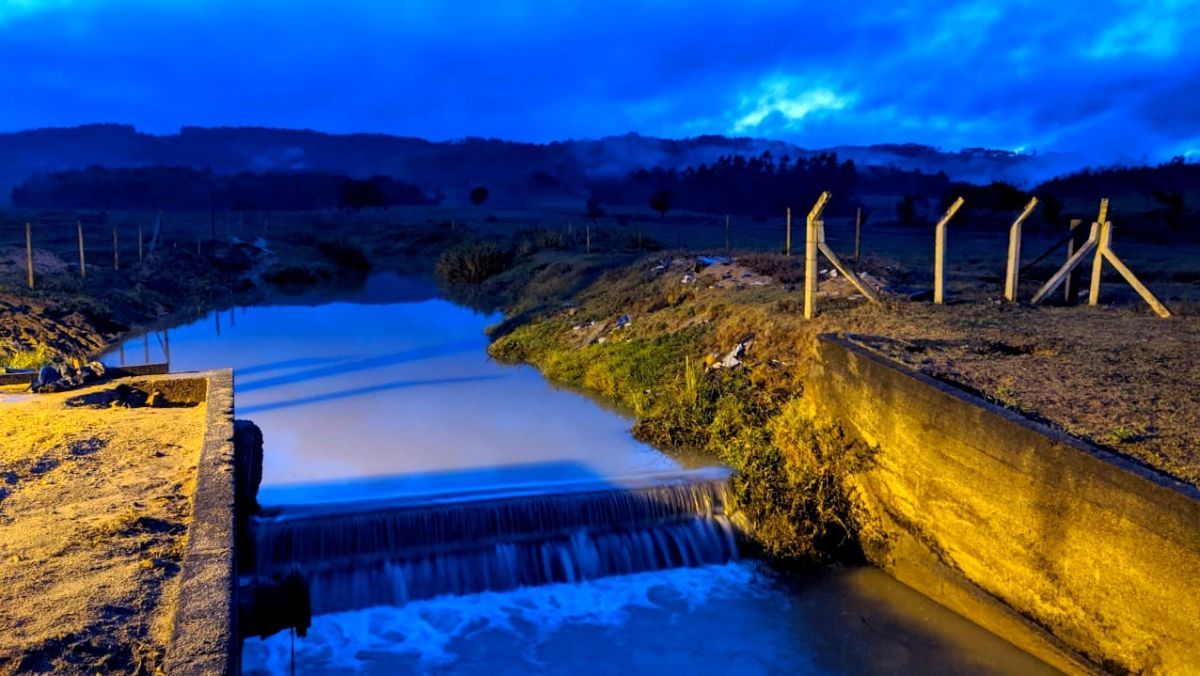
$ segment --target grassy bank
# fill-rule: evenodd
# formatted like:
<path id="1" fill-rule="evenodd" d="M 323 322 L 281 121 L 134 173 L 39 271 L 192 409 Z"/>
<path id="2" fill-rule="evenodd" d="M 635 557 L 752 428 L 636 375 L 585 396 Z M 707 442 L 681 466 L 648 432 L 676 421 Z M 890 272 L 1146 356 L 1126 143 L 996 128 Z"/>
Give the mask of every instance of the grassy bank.
<path id="1" fill-rule="evenodd" d="M 842 478 L 869 462 L 870 452 L 834 430 L 817 430 L 799 414 L 803 383 L 797 357 L 805 337 L 793 331 L 796 320 L 785 291 L 764 288 L 733 299 L 696 281 L 683 285 L 684 267 L 650 258 L 605 273 L 577 294 L 568 306 L 542 312 L 516 327 L 500 326 L 489 353 L 503 361 L 532 363 L 551 379 L 593 391 L 622 404 L 636 414 L 635 436 L 660 448 L 703 452 L 735 468 L 735 501 L 763 550 L 777 560 L 801 564 L 857 555 L 857 526 Z M 540 287 L 565 277 L 560 269 L 534 267 L 525 287 Z M 724 355 L 741 345 L 740 365 L 730 368 L 719 367 Z M 766 310 L 782 306 L 787 318 L 780 322 Z M 540 297 L 537 306 L 548 307 Z"/>

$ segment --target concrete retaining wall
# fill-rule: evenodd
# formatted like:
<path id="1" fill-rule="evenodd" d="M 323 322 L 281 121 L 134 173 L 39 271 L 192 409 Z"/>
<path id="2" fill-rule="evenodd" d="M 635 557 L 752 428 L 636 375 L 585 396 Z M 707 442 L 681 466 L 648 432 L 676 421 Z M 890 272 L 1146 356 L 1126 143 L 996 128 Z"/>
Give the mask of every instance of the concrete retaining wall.
<path id="1" fill-rule="evenodd" d="M 198 463 L 192 518 L 181 572 L 179 597 L 171 642 L 166 655 L 166 672 L 173 676 L 180 674 L 238 674 L 240 669 L 240 647 L 237 630 L 237 525 L 236 514 L 238 474 L 233 409 L 233 374 L 229 369 L 174 378 L 182 382 L 178 392 L 196 391 L 187 382 L 205 381 L 206 424 L 205 435 Z M 160 390 L 168 379 L 153 380 Z"/>
<path id="2" fill-rule="evenodd" d="M 1200 673 L 1200 491 L 893 363 L 844 337 L 822 336 L 804 396 L 809 413 L 820 422 L 836 422 L 878 450 L 874 466 L 853 479 L 868 527 L 865 544 L 872 561 L 903 582 L 1068 672 L 1105 670 L 1159 673 Z"/>

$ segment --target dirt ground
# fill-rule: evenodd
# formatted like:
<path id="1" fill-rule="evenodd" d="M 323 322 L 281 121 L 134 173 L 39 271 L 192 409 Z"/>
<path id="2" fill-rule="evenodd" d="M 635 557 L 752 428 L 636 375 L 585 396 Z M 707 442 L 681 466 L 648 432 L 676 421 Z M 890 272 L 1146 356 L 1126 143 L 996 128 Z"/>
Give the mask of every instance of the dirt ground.
<path id="1" fill-rule="evenodd" d="M 903 303 L 897 312 L 880 312 L 870 308 L 848 328 L 860 342 L 925 373 L 957 385 L 1004 406 L 1156 468 L 1194 485 L 1200 484 L 1200 316 L 1182 316 L 1165 320 L 1127 308 L 1085 307 L 1034 308 L 967 304 L 937 307 L 931 304 Z"/>
<path id="2" fill-rule="evenodd" d="M 72 405 L 73 399 L 107 389 L 103 386 L 52 395 L 23 395 L 18 388 L 0 388 L 0 673 L 156 673 L 170 636 L 180 561 L 184 549 L 194 474 L 203 435 L 203 405 L 184 408 L 113 408 Z"/>

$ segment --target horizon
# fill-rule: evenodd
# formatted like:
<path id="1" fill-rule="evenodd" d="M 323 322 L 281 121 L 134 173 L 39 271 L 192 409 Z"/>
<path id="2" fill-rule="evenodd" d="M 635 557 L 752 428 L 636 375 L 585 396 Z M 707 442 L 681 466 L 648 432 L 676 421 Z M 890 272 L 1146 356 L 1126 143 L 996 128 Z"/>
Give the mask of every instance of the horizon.
<path id="1" fill-rule="evenodd" d="M 1200 46 L 1184 39 L 1200 28 L 1195 0 L 1138 3 L 1111 0 L 1085 13 L 1075 4 L 1043 9 L 1030 21 L 1023 2 L 976 3 L 911 12 L 873 1 L 851 12 L 763 3 L 697 8 L 674 1 L 597 7 L 573 2 L 538 8 L 521 1 L 446 9 L 413 3 L 383 8 L 359 1 L 326 8 L 317 3 L 145 2 L 134 0 L 11 0 L 0 5 L 0 59 L 17 66 L 0 72 L 0 89 L 22 104 L 0 110 L 0 131 L 84 125 L 95 119 L 118 120 L 148 134 L 168 135 L 186 127 L 250 127 L 421 138 L 437 142 L 480 138 L 539 144 L 625 136 L 682 139 L 708 135 L 781 141 L 804 148 L 915 144 L 952 152 L 975 148 L 1027 153 L 1087 156 L 1089 165 L 1150 164 L 1200 155 L 1199 102 L 1187 94 L 1200 84 Z M 1089 29 L 1093 15 L 1111 18 L 1098 34 Z"/>

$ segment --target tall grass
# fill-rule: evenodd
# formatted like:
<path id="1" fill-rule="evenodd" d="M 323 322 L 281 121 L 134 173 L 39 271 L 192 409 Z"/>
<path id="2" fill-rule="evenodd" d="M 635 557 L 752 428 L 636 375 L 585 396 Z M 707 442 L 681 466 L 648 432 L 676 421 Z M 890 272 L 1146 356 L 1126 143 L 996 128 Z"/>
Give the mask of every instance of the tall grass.
<path id="1" fill-rule="evenodd" d="M 508 251 L 496 243 L 487 241 L 462 243 L 446 250 L 438 259 L 436 269 L 438 276 L 446 281 L 454 283 L 479 283 L 508 269 L 511 262 L 511 256 Z"/>
<path id="2" fill-rule="evenodd" d="M 35 370 L 50 362 L 53 356 L 45 344 L 40 344 L 29 350 L 17 351 L 0 355 L 0 368 L 12 370 Z"/>

